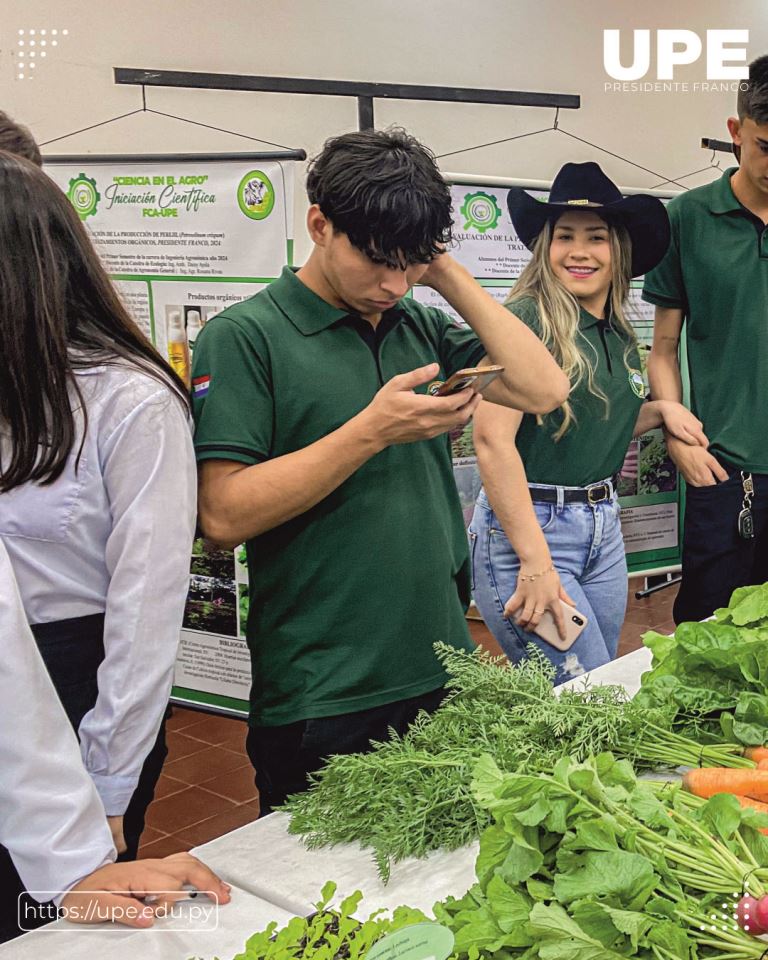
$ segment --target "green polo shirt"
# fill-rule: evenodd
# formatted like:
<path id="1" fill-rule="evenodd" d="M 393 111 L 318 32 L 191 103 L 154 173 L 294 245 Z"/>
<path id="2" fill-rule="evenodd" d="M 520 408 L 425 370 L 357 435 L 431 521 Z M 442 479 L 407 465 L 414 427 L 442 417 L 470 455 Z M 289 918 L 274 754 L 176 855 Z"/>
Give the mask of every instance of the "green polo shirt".
<path id="1" fill-rule="evenodd" d="M 449 440 L 445 435 L 432 440 L 391 446 L 374 456 L 313 509 L 247 542 L 250 595 L 247 635 L 252 661 L 251 724 L 271 726 L 362 710 L 424 694 L 442 686 L 447 678 L 432 649 L 436 640 L 471 650 L 464 612 L 470 598 L 467 540 L 452 468 Z M 444 313 L 407 299 L 382 317 L 379 337 L 363 339 L 371 326 L 324 302 L 285 267 L 281 277 L 255 296 L 231 307 L 205 325 L 196 342 L 193 371 L 196 457 L 254 464 L 304 448 L 340 427 L 367 406 L 381 386 L 394 376 L 435 361 L 441 364 L 440 380 L 463 367 L 475 365 L 486 351 L 470 329 L 456 327 Z"/>
<path id="2" fill-rule="evenodd" d="M 607 416 L 605 403 L 589 391 L 585 380 L 572 390 L 569 398 L 576 421 L 558 441 L 553 438 L 564 418 L 560 409 L 548 415 L 539 423 L 536 416 L 528 414 L 523 416 L 516 440 L 529 482 L 573 486 L 585 486 L 614 476 L 622 466 L 644 396 L 640 361 L 636 348 L 632 347 L 626 361 L 627 338 L 608 322 L 599 320 L 581 308 L 579 326 L 581 345 L 595 366 L 594 382 L 603 391 L 609 402 Z M 539 311 L 534 298 L 522 298 L 506 306 L 540 337 Z"/>
<path id="3" fill-rule="evenodd" d="M 768 474 L 768 445 L 765 426 L 768 421 L 768 388 L 765 381 L 768 370 L 768 230 L 761 220 L 741 205 L 732 191 L 730 178 L 737 168 L 732 168 L 712 183 L 677 196 L 668 205 L 673 240 L 663 261 L 645 277 L 643 298 L 653 304 L 683 310 L 692 410 L 702 420 L 712 452 L 740 469 Z"/>

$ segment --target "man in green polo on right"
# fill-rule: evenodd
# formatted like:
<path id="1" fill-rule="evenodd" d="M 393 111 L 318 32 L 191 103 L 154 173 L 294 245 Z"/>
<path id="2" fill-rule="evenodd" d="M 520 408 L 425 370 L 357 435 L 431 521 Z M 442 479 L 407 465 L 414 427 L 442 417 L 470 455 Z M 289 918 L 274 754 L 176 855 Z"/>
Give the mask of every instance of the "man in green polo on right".
<path id="1" fill-rule="evenodd" d="M 737 105 L 738 117 L 727 120 L 741 166 L 727 170 L 719 180 L 676 197 L 668 206 L 673 238 L 665 259 L 645 277 L 643 298 L 656 305 L 654 342 L 647 367 L 653 399 L 682 399 L 679 351 L 681 328 L 685 324 L 692 407 L 710 441 L 709 449 L 690 446 L 668 437 L 669 452 L 686 481 L 682 582 L 674 608 L 675 622 L 704 619 L 728 603 L 734 588 L 768 581 L 768 55 L 750 64 L 748 81 L 741 82 Z"/>

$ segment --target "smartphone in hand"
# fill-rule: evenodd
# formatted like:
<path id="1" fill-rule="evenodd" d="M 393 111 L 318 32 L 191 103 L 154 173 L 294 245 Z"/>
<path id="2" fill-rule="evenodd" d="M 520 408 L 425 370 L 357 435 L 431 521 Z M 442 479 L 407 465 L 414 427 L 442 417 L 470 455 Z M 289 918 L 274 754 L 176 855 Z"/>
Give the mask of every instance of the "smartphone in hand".
<path id="1" fill-rule="evenodd" d="M 588 624 L 589 620 L 574 607 L 560 600 L 561 607 L 565 623 L 565 640 L 561 639 L 553 614 L 549 609 L 544 611 L 535 632 L 542 639 L 556 649 L 566 651 L 570 649 Z"/>
<path id="2" fill-rule="evenodd" d="M 497 377 L 503 372 L 504 367 L 497 365 L 490 365 L 483 367 L 467 368 L 457 371 L 444 382 L 431 384 L 427 391 L 434 396 L 448 396 L 471 386 L 475 392 L 481 392 Z"/>

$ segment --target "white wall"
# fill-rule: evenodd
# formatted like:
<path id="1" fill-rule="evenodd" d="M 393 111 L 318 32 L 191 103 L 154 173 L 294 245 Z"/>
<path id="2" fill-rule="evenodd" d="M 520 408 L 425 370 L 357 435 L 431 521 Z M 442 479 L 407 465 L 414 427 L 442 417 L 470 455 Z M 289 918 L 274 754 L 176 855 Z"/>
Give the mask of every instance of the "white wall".
<path id="1" fill-rule="evenodd" d="M 549 180 L 564 161 L 594 159 L 621 185 L 649 187 L 665 177 L 678 177 L 707 165 L 710 155 L 698 147 L 702 135 L 728 139 L 724 120 L 734 112 L 734 92 L 606 93 L 602 53 L 604 28 L 686 28 L 702 34 L 708 29 L 750 29 L 748 60 L 768 51 L 768 7 L 764 0 L 635 1 L 627 0 L 474 0 L 292 0 L 283 4 L 261 0 L 56 0 L 0 0 L 0 107 L 29 126 L 41 142 L 141 107 L 140 88 L 114 86 L 112 66 L 517 89 L 581 94 L 582 109 L 561 112 L 560 127 L 654 171 L 650 174 L 555 131 L 442 160 L 444 170 Z M 149 88 L 148 106 L 314 153 L 328 135 L 356 127 L 356 103 L 350 99 Z M 400 122 L 427 142 L 438 154 L 551 126 L 554 111 L 524 108 L 376 101 L 377 126 Z M 44 148 L 49 153 L 80 153 L 247 150 L 250 142 L 161 117 L 140 114 Z M 69 30 L 36 66 L 34 80 L 17 80 L 18 29 Z M 706 80 L 704 60 L 678 71 L 676 79 L 692 83 Z M 305 253 L 301 194 L 297 206 L 298 258 Z M 709 171 L 685 181 L 690 187 L 707 181 L 714 173 Z"/>

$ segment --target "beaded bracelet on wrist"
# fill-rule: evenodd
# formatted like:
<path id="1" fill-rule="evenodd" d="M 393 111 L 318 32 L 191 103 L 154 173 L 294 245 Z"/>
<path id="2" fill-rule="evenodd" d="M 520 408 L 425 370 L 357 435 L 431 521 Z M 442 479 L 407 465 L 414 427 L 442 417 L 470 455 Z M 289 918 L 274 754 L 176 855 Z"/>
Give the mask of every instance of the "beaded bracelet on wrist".
<path id="1" fill-rule="evenodd" d="M 555 568 L 553 564 L 549 566 L 549 567 L 542 571 L 534 574 L 528 575 L 520 575 L 518 578 L 519 581 L 524 582 L 529 582 L 534 581 L 545 575 L 549 573 L 554 572 Z"/>

